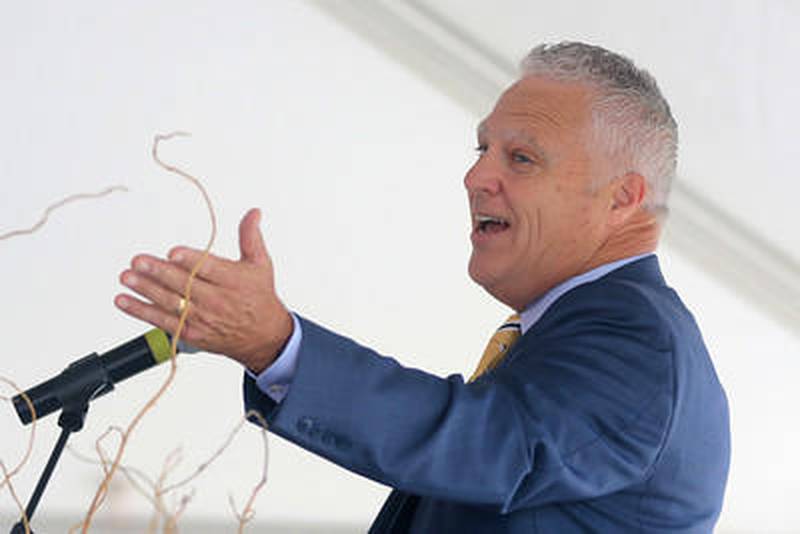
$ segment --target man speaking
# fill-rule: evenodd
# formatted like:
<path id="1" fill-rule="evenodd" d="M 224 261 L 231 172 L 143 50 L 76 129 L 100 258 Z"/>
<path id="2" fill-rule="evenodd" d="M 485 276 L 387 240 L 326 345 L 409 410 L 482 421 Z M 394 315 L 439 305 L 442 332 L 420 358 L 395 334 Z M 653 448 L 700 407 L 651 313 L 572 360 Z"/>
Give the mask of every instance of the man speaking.
<path id="1" fill-rule="evenodd" d="M 625 57 L 580 42 L 538 46 L 523 60 L 521 77 L 505 91 L 477 129 L 478 158 L 464 179 L 472 217 L 470 277 L 515 312 L 493 335 L 472 377 L 440 378 L 402 365 L 287 310 L 276 295 L 271 261 L 259 229 L 259 212 L 251 209 L 240 222 L 240 261 L 212 257 L 205 263 L 194 286 L 184 339 L 198 348 L 226 355 L 247 366 L 244 389 L 246 406 L 264 413 L 272 431 L 350 470 L 395 488 L 372 526 L 371 532 L 470 533 L 711 532 L 721 509 L 730 456 L 727 401 L 694 319 L 661 275 L 655 252 L 667 211 L 668 194 L 677 164 L 677 126 L 655 80 Z M 128 314 L 174 332 L 183 288 L 200 251 L 178 246 L 164 259 L 139 254 L 120 279 L 143 298 L 120 294 L 115 303 Z"/>

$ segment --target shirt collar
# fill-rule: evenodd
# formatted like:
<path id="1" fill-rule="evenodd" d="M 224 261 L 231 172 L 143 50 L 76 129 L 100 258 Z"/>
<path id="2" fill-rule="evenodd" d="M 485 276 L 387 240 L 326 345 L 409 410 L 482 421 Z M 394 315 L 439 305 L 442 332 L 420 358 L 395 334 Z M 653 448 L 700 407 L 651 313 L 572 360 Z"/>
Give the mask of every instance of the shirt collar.
<path id="1" fill-rule="evenodd" d="M 653 255 L 653 253 L 645 253 L 608 263 L 573 277 L 552 288 L 540 297 L 529 304 L 521 314 L 521 331 L 523 335 L 542 317 L 547 310 L 556 300 L 569 291 L 580 285 L 594 281 L 623 266 L 643 258 Z"/>

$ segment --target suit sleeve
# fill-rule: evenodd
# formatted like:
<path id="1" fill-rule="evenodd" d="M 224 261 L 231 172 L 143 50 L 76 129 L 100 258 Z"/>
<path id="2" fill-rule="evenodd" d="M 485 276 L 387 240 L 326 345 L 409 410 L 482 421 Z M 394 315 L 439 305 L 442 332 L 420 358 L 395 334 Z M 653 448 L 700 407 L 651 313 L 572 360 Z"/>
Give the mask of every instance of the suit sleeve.
<path id="1" fill-rule="evenodd" d="M 244 393 L 247 408 L 264 412 L 272 431 L 348 469 L 385 484 L 420 495 L 495 508 L 502 513 L 542 503 L 597 497 L 643 481 L 658 455 L 669 428 L 674 392 L 670 343 L 656 312 L 643 295 L 626 286 L 603 287 L 590 284 L 573 290 L 558 301 L 541 322 L 525 335 L 498 369 L 467 385 L 458 374 L 444 379 L 407 367 L 302 318 L 304 336 L 291 392 L 279 406 L 266 396 L 245 376 Z"/>

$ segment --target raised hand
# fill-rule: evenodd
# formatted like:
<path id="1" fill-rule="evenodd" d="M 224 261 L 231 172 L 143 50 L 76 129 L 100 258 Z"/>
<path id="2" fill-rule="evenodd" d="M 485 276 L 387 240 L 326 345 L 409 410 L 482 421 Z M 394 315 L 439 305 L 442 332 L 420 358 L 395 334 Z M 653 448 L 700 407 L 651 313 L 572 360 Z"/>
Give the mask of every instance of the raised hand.
<path id="1" fill-rule="evenodd" d="M 292 332 L 292 318 L 276 294 L 272 261 L 268 253 L 259 227 L 260 210 L 250 209 L 244 216 L 239 227 L 240 260 L 236 261 L 211 255 L 206 259 L 193 283 L 191 300 L 186 323 L 181 335 L 186 342 L 200 349 L 225 355 L 240 362 L 255 372 L 260 372 L 272 363 Z M 165 260 L 146 254 L 136 255 L 131 262 L 132 268 L 121 272 L 120 281 L 142 298 L 120 293 L 115 299 L 115 304 L 124 312 L 172 333 L 177 329 L 183 293 L 191 270 L 203 255 L 202 251 L 185 247 L 174 247 Z"/>

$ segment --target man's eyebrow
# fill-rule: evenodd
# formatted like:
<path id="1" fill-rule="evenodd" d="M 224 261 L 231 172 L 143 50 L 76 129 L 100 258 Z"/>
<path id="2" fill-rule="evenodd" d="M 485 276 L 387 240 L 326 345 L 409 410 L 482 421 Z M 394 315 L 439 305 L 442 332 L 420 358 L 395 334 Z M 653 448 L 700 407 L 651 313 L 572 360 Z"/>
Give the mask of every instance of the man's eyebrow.
<path id="1" fill-rule="evenodd" d="M 541 146 L 534 137 L 526 133 L 519 131 L 513 131 L 508 133 L 505 137 L 510 140 L 514 141 L 518 141 L 526 144 L 531 145 L 538 151 L 543 152 L 543 148 Z"/>
<path id="2" fill-rule="evenodd" d="M 540 157 L 546 158 L 547 153 L 542 146 L 534 137 L 527 133 L 517 130 L 503 132 L 500 134 L 505 140 L 516 141 L 529 145 L 537 152 Z M 477 133 L 478 137 L 486 136 L 489 132 L 489 128 L 483 120 L 477 127 Z"/>

